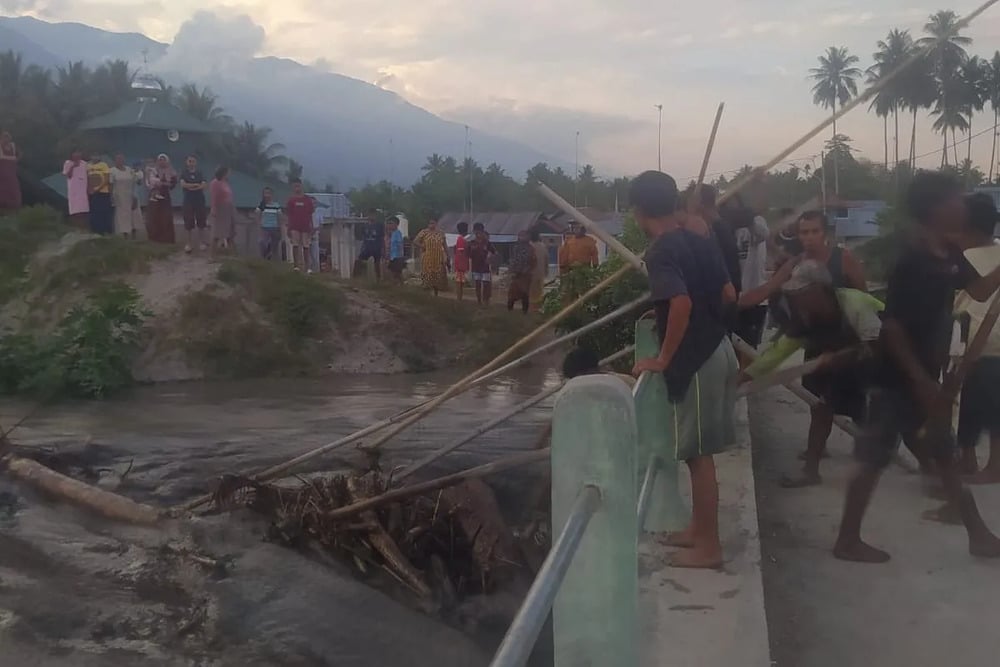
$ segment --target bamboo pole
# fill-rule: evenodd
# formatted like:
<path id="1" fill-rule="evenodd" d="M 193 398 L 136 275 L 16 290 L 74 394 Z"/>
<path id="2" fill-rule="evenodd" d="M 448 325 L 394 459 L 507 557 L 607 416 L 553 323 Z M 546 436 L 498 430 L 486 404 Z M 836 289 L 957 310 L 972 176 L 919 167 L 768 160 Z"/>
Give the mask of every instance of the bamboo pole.
<path id="1" fill-rule="evenodd" d="M 550 454 L 549 447 L 509 456 L 490 463 L 467 469 L 435 479 L 388 491 L 380 495 L 329 511 L 325 515 L 327 519 L 342 519 L 367 510 L 411 497 L 457 484 L 469 479 L 478 478 L 536 462 L 548 459 Z"/>
<path id="2" fill-rule="evenodd" d="M 470 441 L 494 428 L 514 416 L 530 408 L 558 391 L 564 386 L 565 382 L 561 382 L 556 385 L 540 392 L 498 416 L 482 424 L 477 428 L 429 454 L 422 459 L 412 464 L 395 477 L 400 481 L 410 476 L 446 455 L 458 449 Z M 635 346 L 628 346 L 622 350 L 607 357 L 599 362 L 600 367 L 606 366 L 631 353 Z"/>
<path id="3" fill-rule="evenodd" d="M 700 193 L 707 171 L 713 150 L 725 103 L 721 102 L 718 107 L 706 149 L 693 193 L 688 203 L 688 208 L 689 212 L 694 212 L 700 204 Z"/>
<path id="4" fill-rule="evenodd" d="M 784 386 L 793 394 L 804 402 L 811 408 L 816 406 L 823 402 L 823 401 L 797 383 L 791 382 Z M 834 415 L 833 419 L 833 423 L 851 436 L 856 438 L 860 433 L 860 429 L 849 419 L 841 415 Z M 732 336 L 733 346 L 745 354 L 753 360 L 758 356 L 757 350 L 737 336 Z"/>
<path id="5" fill-rule="evenodd" d="M 435 398 L 370 444 L 368 448 L 377 448 L 404 430 L 424 417 L 446 401 L 465 390 L 478 376 L 496 368 L 509 359 L 521 348 L 567 317 L 582 304 L 601 292 L 629 271 L 629 266 L 623 266 L 619 270 L 605 278 L 552 317 L 512 345 L 506 350 L 477 371 L 461 379 Z"/>
<path id="6" fill-rule="evenodd" d="M 160 520 L 160 512 L 155 508 L 148 505 L 137 503 L 127 498 L 89 485 L 58 473 L 41 464 L 29 459 L 8 455 L 3 465 L 11 476 L 63 501 L 76 505 L 97 513 L 107 518 L 142 525 L 154 525 Z"/>
<path id="7" fill-rule="evenodd" d="M 800 365 L 779 369 L 741 386 L 737 390 L 738 397 L 761 392 L 769 388 L 779 385 L 787 385 L 798 378 L 816 371 L 826 360 L 822 358 L 815 358 Z M 860 348 L 852 347 L 833 353 L 833 359 L 829 360 L 834 363 L 853 358 L 859 354 Z"/>
<path id="8" fill-rule="evenodd" d="M 767 172 L 839 119 L 859 105 L 869 100 L 903 72 L 928 54 L 934 45 L 929 43 L 925 48 L 916 50 L 896 67 L 863 91 L 840 109 L 790 145 L 765 164 L 755 169 L 738 181 L 720 197 L 718 204 L 725 202 L 743 188 L 759 174 Z M 976 18 L 1000 0 L 988 0 L 957 22 L 954 29 L 956 33 L 965 28 Z"/>

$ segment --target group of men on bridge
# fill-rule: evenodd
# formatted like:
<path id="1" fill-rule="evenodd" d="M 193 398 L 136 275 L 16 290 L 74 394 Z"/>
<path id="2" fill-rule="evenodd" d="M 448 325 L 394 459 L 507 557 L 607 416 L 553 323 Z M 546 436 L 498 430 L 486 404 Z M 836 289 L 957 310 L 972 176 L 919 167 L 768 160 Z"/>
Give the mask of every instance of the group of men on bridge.
<path id="1" fill-rule="evenodd" d="M 632 373 L 662 372 L 668 389 L 670 434 L 676 458 L 689 466 L 692 483 L 692 518 L 687 530 L 666 536 L 667 543 L 678 548 L 672 564 L 683 567 L 718 567 L 723 562 L 718 527 L 718 491 L 713 456 L 731 445 L 736 384 L 767 375 L 799 348 L 819 364 L 804 384 L 822 400 L 813 412 L 803 475 L 785 480 L 786 487 L 801 487 L 820 483 L 819 468 L 835 413 L 851 416 L 859 430 L 855 450 L 860 464 L 849 484 L 834 555 L 839 559 L 868 563 L 887 562 L 889 554 L 861 540 L 862 521 L 881 474 L 902 439 L 920 463 L 924 473 L 938 475 L 949 502 L 943 511 L 955 513 L 968 531 L 970 553 L 981 557 L 1000 558 L 1000 539 L 988 529 L 960 475 L 951 428 L 956 375 L 947 371 L 956 290 L 977 302 L 987 301 L 1000 287 L 1000 267 L 979 274 L 962 254 L 968 249 L 991 244 L 998 215 L 992 201 L 966 195 L 960 184 L 944 172 L 917 173 L 905 195 L 905 209 L 913 223 L 913 236 L 890 273 L 885 304 L 868 294 L 860 264 L 845 250 L 831 245 L 826 238 L 826 219 L 821 212 L 807 212 L 798 219 L 798 248 L 768 281 L 738 289 L 725 257 L 727 244 L 715 227 L 714 197 L 698 199 L 701 206 L 684 207 L 673 177 L 651 170 L 633 180 L 629 197 L 635 218 L 651 242 L 645 258 L 661 344 L 658 356 L 637 361 Z M 729 336 L 756 318 L 739 317 L 736 312 L 759 308 L 766 299 L 780 334 L 772 346 L 754 361 L 740 368 Z M 982 430 L 1000 428 L 1000 407 L 992 397 L 990 378 L 977 380 L 980 395 L 962 397 L 969 405 L 973 444 Z"/>

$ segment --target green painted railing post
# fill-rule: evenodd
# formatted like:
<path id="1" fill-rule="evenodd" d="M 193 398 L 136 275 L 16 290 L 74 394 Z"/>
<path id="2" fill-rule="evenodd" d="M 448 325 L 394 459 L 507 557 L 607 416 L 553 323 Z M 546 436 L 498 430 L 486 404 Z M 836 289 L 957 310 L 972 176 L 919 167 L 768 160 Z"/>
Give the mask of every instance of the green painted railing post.
<path id="1" fill-rule="evenodd" d="M 552 456 L 552 533 L 558 535 L 582 489 L 588 484 L 597 487 L 601 493 L 600 505 L 589 524 L 556 598 L 553 610 L 554 667 L 618 666 L 635 667 L 638 663 L 637 574 L 636 465 L 637 428 L 633 399 L 627 384 L 612 376 L 596 375 L 572 379 L 558 396 L 553 411 Z"/>
<path id="2" fill-rule="evenodd" d="M 655 454 L 659 463 L 659 470 L 656 476 L 644 525 L 639 529 L 650 532 L 674 531 L 683 530 L 688 520 L 688 512 L 680 494 L 678 478 L 678 468 L 673 449 L 672 426 L 667 417 L 667 390 L 663 376 L 656 373 L 644 382 L 635 398 L 635 405 L 638 428 L 638 460 L 637 475 L 640 486 L 651 459 L 651 455 Z M 660 345 L 653 320 L 644 319 L 636 322 L 635 355 L 637 359 L 657 356 Z"/>

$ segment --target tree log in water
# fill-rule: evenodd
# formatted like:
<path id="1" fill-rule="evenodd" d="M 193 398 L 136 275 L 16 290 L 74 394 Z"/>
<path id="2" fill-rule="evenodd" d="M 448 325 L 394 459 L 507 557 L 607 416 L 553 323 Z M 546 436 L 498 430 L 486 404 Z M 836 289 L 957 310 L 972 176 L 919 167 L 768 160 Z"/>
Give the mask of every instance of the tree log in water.
<path id="1" fill-rule="evenodd" d="M 1 462 L 11 476 L 63 501 L 91 510 L 107 518 L 142 525 L 153 525 L 160 521 L 160 514 L 158 510 L 148 505 L 137 503 L 127 498 L 89 485 L 58 473 L 32 460 L 9 455 Z"/>

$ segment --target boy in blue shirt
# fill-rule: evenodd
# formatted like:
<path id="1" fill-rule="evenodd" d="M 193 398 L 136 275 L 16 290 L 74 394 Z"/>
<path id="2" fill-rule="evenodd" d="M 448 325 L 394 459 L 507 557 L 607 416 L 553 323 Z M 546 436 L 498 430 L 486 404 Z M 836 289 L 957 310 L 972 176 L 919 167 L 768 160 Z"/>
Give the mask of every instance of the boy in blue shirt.
<path id="1" fill-rule="evenodd" d="M 405 267 L 404 244 L 403 234 L 399 228 L 399 219 L 395 216 L 391 216 L 387 221 L 387 231 L 389 235 L 389 249 L 388 268 L 395 282 L 402 285 L 403 281 L 402 273 Z"/>

